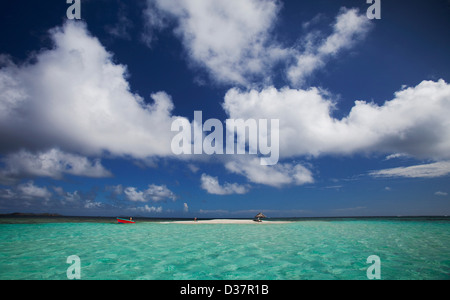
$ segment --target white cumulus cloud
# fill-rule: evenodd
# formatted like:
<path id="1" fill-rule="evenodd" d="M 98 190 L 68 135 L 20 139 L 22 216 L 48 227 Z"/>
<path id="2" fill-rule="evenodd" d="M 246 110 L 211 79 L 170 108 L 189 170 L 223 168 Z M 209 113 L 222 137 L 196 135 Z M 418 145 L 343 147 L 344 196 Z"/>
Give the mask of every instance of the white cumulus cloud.
<path id="1" fill-rule="evenodd" d="M 35 185 L 33 181 L 29 181 L 29 182 L 24 183 L 17 186 L 16 189 L 17 194 L 16 195 L 18 198 L 29 199 L 37 198 L 46 199 L 48 200 L 52 195 L 53 194 L 49 191 L 48 191 L 46 187 L 40 187 L 36 185 Z"/>
<path id="2" fill-rule="evenodd" d="M 250 182 L 260 184 L 276 187 L 281 187 L 287 185 L 303 185 L 309 183 L 313 183 L 314 179 L 311 171 L 302 165 L 301 164 L 287 163 L 281 163 L 271 166 L 264 166 L 259 163 L 259 159 L 255 158 L 250 158 L 238 158 L 230 161 L 225 164 L 226 169 L 231 172 L 245 176 Z"/>
<path id="3" fill-rule="evenodd" d="M 141 191 L 134 187 L 128 187 L 123 190 L 123 192 L 128 200 L 136 202 L 144 202 L 153 201 L 155 202 L 169 200 L 175 201 L 177 198 L 175 194 L 171 191 L 164 185 L 159 186 L 154 184 L 150 184 L 146 190 Z"/>
<path id="4" fill-rule="evenodd" d="M 50 34 L 54 44 L 53 49 L 43 50 L 34 55 L 33 59 L 18 66 L 3 57 L 0 72 L 0 150 L 4 153 L 24 148 L 29 149 L 48 149 L 56 145 L 64 151 L 78 153 L 85 155 L 99 155 L 107 152 L 115 156 L 130 156 L 134 158 L 143 159 L 150 156 L 162 156 L 171 155 L 170 143 L 172 136 L 170 128 L 173 118 L 171 114 L 173 104 L 170 97 L 164 92 L 155 93 L 151 95 L 153 103 L 146 103 L 142 97 L 130 91 L 126 66 L 113 62 L 113 56 L 102 45 L 97 38 L 90 35 L 83 22 L 67 22 L 64 26 L 51 29 Z"/>
<path id="5" fill-rule="evenodd" d="M 289 65 L 284 71 L 287 78 L 293 86 L 301 85 L 304 79 L 318 69 L 323 67 L 329 58 L 334 57 L 343 50 L 353 47 L 355 42 L 364 38 L 371 26 L 367 17 L 356 9 L 341 9 L 332 25 L 333 32 L 327 37 L 323 37 L 321 33 L 309 34 L 299 38 L 302 48 L 297 45 L 285 45 L 277 40 L 273 30 L 276 24 L 279 12 L 282 8 L 282 2 L 275 0 L 187 0 L 183 1 L 169 0 L 147 0 L 147 8 L 144 13 L 147 31 L 145 40 L 155 40 L 155 31 L 165 28 L 171 23 L 167 20 L 173 20 L 175 24 L 174 33 L 182 42 L 190 63 L 203 68 L 207 71 L 213 80 L 220 83 L 250 86 L 256 82 L 266 83 L 272 80 L 272 70 L 279 65 Z"/>
<path id="6" fill-rule="evenodd" d="M 325 154 L 338 154 L 345 155 L 357 153 L 402 153 L 413 157 L 437 160 L 450 159 L 450 85 L 443 80 L 437 81 L 424 81 L 414 87 L 407 88 L 396 93 L 394 99 L 387 101 L 382 105 L 360 101 L 356 101 L 349 114 L 341 119 L 333 118 L 332 113 L 337 104 L 319 89 L 311 88 L 306 90 L 285 88 L 279 89 L 271 87 L 260 90 L 241 91 L 235 88 L 229 90 L 226 95 L 223 106 L 229 117 L 233 119 L 279 119 L 280 158 L 286 158 L 300 156 L 319 156 Z"/>
<path id="7" fill-rule="evenodd" d="M 285 57 L 289 50 L 282 48 L 275 43 L 271 31 L 281 6 L 279 1 L 271 0 L 187 0 L 183 1 L 169 0 L 148 0 L 148 7 L 145 13 L 148 25 L 149 35 L 154 37 L 154 29 L 161 28 L 161 21 L 164 17 L 175 20 L 176 24 L 174 32 L 181 39 L 190 61 L 205 68 L 216 82 L 247 85 L 251 82 L 250 78 L 255 76 L 261 79 L 267 74 L 271 63 Z"/>
<path id="8" fill-rule="evenodd" d="M 218 178 L 206 174 L 202 174 L 201 179 L 201 185 L 202 189 L 206 190 L 210 194 L 221 195 L 242 194 L 246 194 L 249 190 L 247 186 L 236 184 L 238 183 L 229 183 L 225 182 L 222 186 L 219 182 Z"/>
<path id="9" fill-rule="evenodd" d="M 343 8 L 336 18 L 336 22 L 333 25 L 333 33 L 324 39 L 320 39 L 319 43 L 315 42 L 317 38 L 316 34 L 310 34 L 303 40 L 306 46 L 303 52 L 299 51 L 295 54 L 295 64 L 289 67 L 287 74 L 290 81 L 293 86 L 301 85 L 306 77 L 310 76 L 316 70 L 325 66 L 327 60 L 335 56 L 343 50 L 351 48 L 355 42 L 364 38 L 371 27 L 371 23 L 364 14 L 360 14 L 357 9 L 348 9 Z"/>
<path id="10" fill-rule="evenodd" d="M 29 176 L 39 176 L 50 177 L 56 179 L 61 179 L 64 174 L 97 178 L 113 176 L 102 164 L 100 160 L 96 160 L 92 161 L 85 157 L 77 155 L 66 153 L 58 149 L 52 149 L 48 151 L 35 153 L 24 150 L 8 155 L 1 159 L 5 166 L 0 172 L 0 180 L 4 181 L 18 179 Z"/>

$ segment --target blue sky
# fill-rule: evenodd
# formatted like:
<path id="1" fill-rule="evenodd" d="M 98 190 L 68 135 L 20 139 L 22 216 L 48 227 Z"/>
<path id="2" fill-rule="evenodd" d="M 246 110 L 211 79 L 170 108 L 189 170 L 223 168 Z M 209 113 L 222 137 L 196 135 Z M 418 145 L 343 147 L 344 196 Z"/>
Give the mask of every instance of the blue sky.
<path id="1" fill-rule="evenodd" d="M 241 0 L 237 1 L 179 0 L 145 0 L 133 1 L 81 0 L 81 20 L 67 20 L 66 11 L 70 5 L 61 0 L 12 2 L 5 4 L 1 12 L 2 42 L 0 48 L 0 212 L 53 212 L 65 215 L 175 217 L 251 217 L 260 211 L 272 217 L 450 215 L 450 84 L 450 39 L 448 35 L 450 6 L 448 1 L 381 1 L 381 19 L 368 19 L 366 12 L 370 5 L 365 0 L 315 1 Z M 255 155 L 175 155 L 170 146 L 175 133 L 170 130 L 173 121 L 180 118 L 194 124 L 194 111 L 202 111 L 203 120 L 216 118 L 225 124 L 225 119 L 278 119 L 280 159 L 276 165 L 262 166 Z"/>

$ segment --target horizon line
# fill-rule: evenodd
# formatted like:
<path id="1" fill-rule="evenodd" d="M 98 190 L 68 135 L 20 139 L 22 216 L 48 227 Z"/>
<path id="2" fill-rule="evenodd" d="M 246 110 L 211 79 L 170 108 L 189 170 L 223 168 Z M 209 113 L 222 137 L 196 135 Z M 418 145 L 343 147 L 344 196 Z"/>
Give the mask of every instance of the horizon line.
<path id="1" fill-rule="evenodd" d="M 295 216 L 273 217 L 266 217 L 266 219 L 310 219 L 339 218 L 414 218 L 437 217 L 450 217 L 449 215 L 375 215 L 371 216 L 365 215 L 358 216 Z M 53 217 L 57 218 L 59 217 L 82 218 L 113 218 L 124 217 L 125 215 L 106 216 L 74 215 L 65 215 L 57 213 L 38 213 L 16 212 L 11 213 L 0 213 L 0 217 L 16 216 L 19 217 Z M 178 217 L 174 216 L 170 217 L 162 217 L 140 216 L 132 216 L 133 218 L 148 219 L 191 219 L 195 218 L 198 220 L 223 219 L 254 219 L 254 217 L 187 217 Z M 130 217 L 127 214 L 126 217 Z"/>

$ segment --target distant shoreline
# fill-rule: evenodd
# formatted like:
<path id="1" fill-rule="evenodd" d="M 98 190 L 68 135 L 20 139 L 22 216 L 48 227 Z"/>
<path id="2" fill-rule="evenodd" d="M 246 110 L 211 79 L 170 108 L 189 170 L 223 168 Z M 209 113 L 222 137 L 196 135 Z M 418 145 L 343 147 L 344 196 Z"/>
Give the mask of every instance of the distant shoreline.
<path id="1" fill-rule="evenodd" d="M 122 217 L 127 218 L 131 217 L 138 222 L 149 222 L 168 223 L 181 222 L 191 224 L 189 223 L 194 223 L 194 217 L 151 217 L 127 215 L 118 216 L 87 216 L 63 215 L 56 213 L 31 213 L 15 212 L 13 213 L 4 213 L 0 214 L 0 218 L 5 220 L 10 219 L 40 219 L 57 220 L 70 219 L 80 221 L 84 221 L 101 220 L 105 222 L 116 221 L 116 217 Z M 341 220 L 364 219 L 368 220 L 379 219 L 407 220 L 418 219 L 428 219 L 435 220 L 437 219 L 450 220 L 450 216 L 446 215 L 428 215 L 408 216 L 404 216 L 343 216 L 301 217 L 271 217 L 264 219 L 263 218 L 261 223 L 289 222 L 304 221 L 336 221 Z M 196 223 L 204 223 L 219 222 L 216 220 L 231 220 L 226 223 L 255 223 L 252 217 L 242 218 L 222 218 L 198 218 Z"/>
<path id="2" fill-rule="evenodd" d="M 63 217 L 65 216 L 55 213 L 26 213 L 16 212 L 14 213 L 0 214 L 0 217 Z"/>

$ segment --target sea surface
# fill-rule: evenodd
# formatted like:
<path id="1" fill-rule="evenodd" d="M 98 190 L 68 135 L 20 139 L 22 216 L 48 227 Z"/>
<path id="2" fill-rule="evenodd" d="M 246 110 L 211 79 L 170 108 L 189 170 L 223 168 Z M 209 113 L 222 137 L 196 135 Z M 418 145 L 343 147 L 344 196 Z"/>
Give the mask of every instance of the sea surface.
<path id="1" fill-rule="evenodd" d="M 379 267 L 381 279 L 389 280 L 404 279 L 450 279 L 450 218 L 407 218 L 295 219 L 289 224 L 171 224 L 138 220 L 136 224 L 115 224 L 114 219 L 78 218 L 0 218 L 0 279 L 44 279 L 67 280 L 67 269 L 73 265 L 67 262 L 68 256 L 77 255 L 80 260 L 80 277 L 87 280 L 96 279 L 114 280 L 118 279 L 207 280 L 276 280 L 331 279 L 367 280 L 367 269 L 374 264 L 367 263 L 368 256 L 377 255 L 380 259 Z"/>

